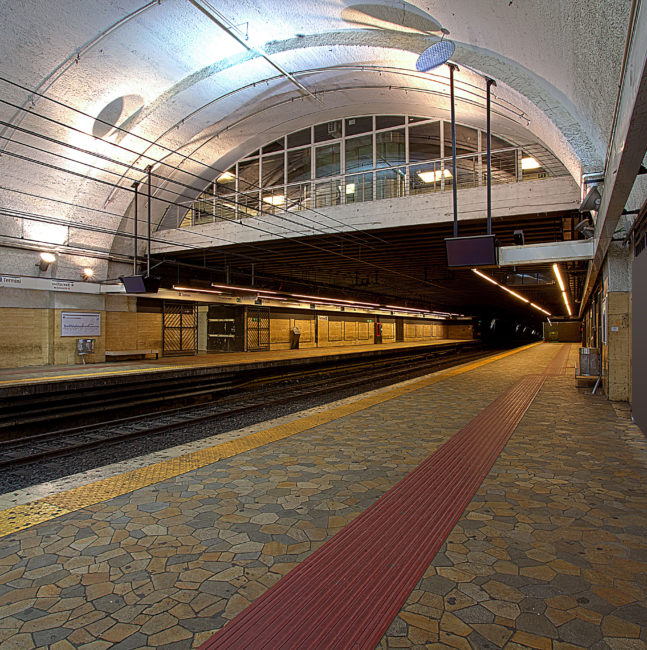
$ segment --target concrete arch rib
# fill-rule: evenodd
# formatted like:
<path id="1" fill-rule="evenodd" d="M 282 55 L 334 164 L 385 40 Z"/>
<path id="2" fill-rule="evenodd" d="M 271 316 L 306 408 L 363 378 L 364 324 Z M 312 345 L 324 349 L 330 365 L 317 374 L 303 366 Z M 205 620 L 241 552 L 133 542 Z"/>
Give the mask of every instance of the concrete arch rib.
<path id="1" fill-rule="evenodd" d="M 603 158 L 605 146 L 600 128 L 590 122 L 560 90 L 528 69 L 509 59 L 490 51 L 465 43 L 457 43 L 455 61 L 506 84 L 531 103 L 552 122 L 572 147 L 585 170 L 598 166 Z M 321 48 L 343 48 L 347 51 L 357 48 L 357 56 L 343 61 L 348 63 L 374 60 L 385 61 L 384 51 L 390 51 L 390 61 L 395 57 L 414 59 L 420 52 L 437 39 L 415 34 L 407 34 L 369 30 L 354 30 L 312 35 L 269 44 L 264 51 L 280 60 L 290 59 L 293 73 L 299 74 L 299 68 L 293 64 L 300 60 L 322 60 Z M 254 56 L 248 52 L 238 56 L 225 59 L 192 73 L 168 89 L 144 109 L 138 117 L 138 121 L 143 121 L 160 110 L 170 101 L 178 97 L 200 83 L 253 60 Z M 165 135 L 184 122 L 186 116 L 166 131 Z M 375 49 L 373 56 L 365 56 L 370 53 L 366 48 Z M 259 78 L 256 83 L 263 86 L 263 79 Z"/>

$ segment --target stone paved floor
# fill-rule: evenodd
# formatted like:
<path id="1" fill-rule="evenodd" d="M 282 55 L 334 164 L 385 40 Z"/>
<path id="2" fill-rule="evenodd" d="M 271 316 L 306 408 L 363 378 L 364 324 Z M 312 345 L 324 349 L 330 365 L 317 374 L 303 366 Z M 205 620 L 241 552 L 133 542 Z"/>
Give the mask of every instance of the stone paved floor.
<path id="1" fill-rule="evenodd" d="M 644 484 L 647 473 L 647 442 L 638 428 L 632 425 L 626 408 L 618 407 L 586 390 L 573 390 L 572 372 L 564 377 L 550 377 L 464 514 L 382 640 L 380 647 L 483 648 L 518 648 L 557 649 L 581 648 L 626 650 L 647 648 L 647 497 Z"/>
<path id="2" fill-rule="evenodd" d="M 0 648 L 106 648 L 191 648 L 201 643 L 367 507 L 523 375 L 544 368 L 558 347 L 542 345 L 321 425 L 304 432 L 15 533 L 0 540 Z M 550 377 L 462 518 L 381 642 L 381 647 L 550 647 L 646 648 L 647 521 L 644 479 L 647 474 L 647 452 L 641 432 L 603 398 L 576 392 L 571 371 L 564 377 Z"/>

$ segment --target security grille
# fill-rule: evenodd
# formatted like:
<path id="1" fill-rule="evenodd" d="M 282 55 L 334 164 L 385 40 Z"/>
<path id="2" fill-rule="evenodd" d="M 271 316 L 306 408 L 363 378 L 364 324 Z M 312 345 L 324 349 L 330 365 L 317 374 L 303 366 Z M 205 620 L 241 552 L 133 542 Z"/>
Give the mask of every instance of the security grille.
<path id="1" fill-rule="evenodd" d="M 197 304 L 191 303 L 164 301 L 163 306 L 163 356 L 197 354 Z"/>
<path id="2" fill-rule="evenodd" d="M 261 351 L 270 349 L 270 330 L 269 309 L 265 308 L 247 307 L 247 351 Z"/>

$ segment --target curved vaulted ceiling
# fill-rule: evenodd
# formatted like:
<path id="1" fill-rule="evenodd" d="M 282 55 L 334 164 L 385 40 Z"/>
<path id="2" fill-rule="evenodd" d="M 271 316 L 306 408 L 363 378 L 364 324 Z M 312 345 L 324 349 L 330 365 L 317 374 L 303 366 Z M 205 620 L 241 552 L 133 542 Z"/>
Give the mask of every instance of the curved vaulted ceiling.
<path id="1" fill-rule="evenodd" d="M 154 169 L 155 224 L 176 207 L 171 204 L 194 198 L 216 172 L 263 143 L 304 126 L 347 115 L 390 113 L 448 117 L 448 81 L 444 66 L 427 75 L 415 72 L 416 56 L 441 37 L 440 27 L 447 29 L 457 48 L 452 59 L 457 63 L 457 120 L 480 127 L 484 125 L 484 75 L 494 79 L 493 130 L 513 142 L 541 141 L 561 159 L 578 183 L 581 173 L 602 169 L 613 113 L 631 3 L 596 0 L 557 0 L 547 3 L 512 0 L 429 0 L 380 2 L 253 0 L 208 2 L 201 0 L 118 1 L 114 0 L 26 0 L 20 3 L 2 2 L 0 149 L 2 218 L 0 236 L 5 244 L 49 243 L 91 258 L 104 258 L 97 268 L 98 280 L 116 274 L 108 265 L 109 252 L 117 261 L 130 245 L 114 235 L 131 229 L 134 181 L 144 180 L 146 166 L 161 161 Z M 29 263 L 15 254 L 14 272 L 29 273 Z M 69 257 L 69 270 L 85 264 L 82 258 Z"/>

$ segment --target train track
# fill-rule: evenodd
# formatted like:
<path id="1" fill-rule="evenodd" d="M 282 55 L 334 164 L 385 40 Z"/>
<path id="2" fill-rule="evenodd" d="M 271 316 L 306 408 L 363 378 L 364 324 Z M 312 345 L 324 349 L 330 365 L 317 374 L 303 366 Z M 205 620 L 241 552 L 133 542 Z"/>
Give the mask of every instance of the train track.
<path id="1" fill-rule="evenodd" d="M 419 355 L 409 355 L 400 358 L 347 364 L 336 368 L 307 370 L 270 377 L 258 377 L 245 381 L 234 382 L 231 378 L 224 379 L 218 386 L 196 389 L 194 397 L 209 394 L 212 399 L 208 404 L 169 408 L 146 413 L 112 419 L 99 424 L 71 426 L 24 436 L 0 443 L 0 468 L 10 468 L 60 456 L 74 454 L 219 418 L 226 418 L 261 409 L 269 409 L 299 400 L 321 397 L 327 394 L 366 389 L 368 384 L 373 388 L 460 364 L 485 356 L 491 353 L 472 349 L 461 353 L 426 353 L 422 359 Z M 35 422 L 40 424 L 42 416 L 39 404 L 36 415 L 26 413 L 24 427 Z M 180 391 L 177 399 L 186 399 L 188 393 Z M 139 408 L 142 400 L 134 399 L 134 403 Z M 82 419 L 85 409 L 80 409 Z"/>

